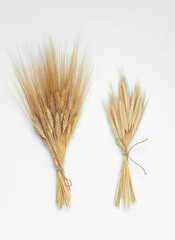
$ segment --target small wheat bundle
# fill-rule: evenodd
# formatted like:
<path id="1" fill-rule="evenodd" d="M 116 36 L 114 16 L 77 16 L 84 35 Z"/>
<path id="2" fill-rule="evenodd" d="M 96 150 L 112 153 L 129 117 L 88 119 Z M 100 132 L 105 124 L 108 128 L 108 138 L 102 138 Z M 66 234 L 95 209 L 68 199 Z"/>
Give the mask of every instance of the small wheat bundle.
<path id="1" fill-rule="evenodd" d="M 134 203 L 136 200 L 132 185 L 128 164 L 128 159 L 129 159 L 142 168 L 146 175 L 146 173 L 143 167 L 131 159 L 129 155 L 130 150 L 136 145 L 147 140 L 146 138 L 144 141 L 139 142 L 134 145 L 129 149 L 129 145 L 131 140 L 134 135 L 139 124 L 143 113 L 145 108 L 144 99 L 141 93 L 140 89 L 138 85 L 136 85 L 134 91 L 130 95 L 127 87 L 125 77 L 121 75 L 120 80 L 118 84 L 118 96 L 116 96 L 112 89 L 107 106 L 105 106 L 105 110 L 111 127 L 113 132 L 116 139 L 116 144 L 121 148 L 123 155 L 123 159 L 121 168 L 117 184 L 115 196 L 114 201 L 115 206 L 119 207 L 121 198 L 123 198 L 124 208 L 126 205 L 130 206 L 130 202 Z"/>
<path id="2" fill-rule="evenodd" d="M 79 60 L 78 53 L 78 43 L 71 51 L 69 55 L 66 50 L 61 50 L 57 52 L 55 45 L 51 39 L 49 42 L 43 45 L 43 47 L 39 48 L 37 57 L 32 55 L 28 55 L 29 59 L 28 64 L 24 64 L 20 56 L 20 61 L 17 61 L 14 66 L 15 72 L 19 83 L 19 87 L 17 87 L 18 92 L 23 102 L 34 128 L 38 133 L 48 148 L 51 154 L 55 164 L 57 172 L 57 181 L 56 200 L 58 207 L 62 208 L 63 205 L 70 206 L 70 191 L 71 181 L 66 178 L 64 170 L 64 162 L 66 147 L 73 133 L 79 117 L 83 101 L 87 91 L 87 86 L 90 76 L 90 69 L 86 66 L 84 57 Z"/>

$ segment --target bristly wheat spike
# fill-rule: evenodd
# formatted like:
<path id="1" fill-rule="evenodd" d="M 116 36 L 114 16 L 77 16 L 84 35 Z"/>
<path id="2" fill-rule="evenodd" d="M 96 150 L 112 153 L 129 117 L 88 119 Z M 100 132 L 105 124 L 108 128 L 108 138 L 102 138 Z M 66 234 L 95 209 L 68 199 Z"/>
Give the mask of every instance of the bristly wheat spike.
<path id="1" fill-rule="evenodd" d="M 61 125 L 59 113 L 57 112 L 55 116 L 55 131 L 57 139 L 59 138 L 60 135 L 61 137 Z"/>

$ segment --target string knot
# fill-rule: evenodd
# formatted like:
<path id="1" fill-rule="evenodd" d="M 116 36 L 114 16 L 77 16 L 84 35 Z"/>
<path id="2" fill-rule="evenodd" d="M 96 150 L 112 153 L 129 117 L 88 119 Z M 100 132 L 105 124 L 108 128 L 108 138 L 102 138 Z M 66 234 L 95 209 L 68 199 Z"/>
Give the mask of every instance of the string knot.
<path id="1" fill-rule="evenodd" d="M 68 187 L 69 191 L 72 185 L 71 179 L 70 181 L 68 178 L 66 178 L 64 170 L 61 166 L 57 166 L 56 169 L 58 173 L 59 171 L 64 179 L 65 183 L 65 185 Z"/>
<path id="2" fill-rule="evenodd" d="M 137 145 L 142 143 L 148 140 L 149 139 L 145 139 L 142 141 L 138 142 L 129 148 L 129 150 L 127 150 L 127 147 L 123 139 L 121 138 L 116 138 L 115 143 L 116 141 L 116 145 L 120 148 L 121 148 L 121 149 L 123 153 L 123 155 L 127 157 L 127 161 L 129 159 L 143 170 L 146 175 L 146 172 L 144 168 L 139 164 L 132 159 L 129 155 L 129 154 L 132 149 L 133 148 Z"/>

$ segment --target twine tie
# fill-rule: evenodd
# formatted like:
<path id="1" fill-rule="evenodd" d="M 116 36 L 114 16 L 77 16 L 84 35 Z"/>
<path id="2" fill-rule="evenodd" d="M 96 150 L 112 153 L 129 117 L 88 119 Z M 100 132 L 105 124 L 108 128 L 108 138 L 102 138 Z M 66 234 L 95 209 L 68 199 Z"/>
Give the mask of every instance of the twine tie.
<path id="1" fill-rule="evenodd" d="M 148 140 L 149 139 L 145 139 L 142 141 L 140 141 L 131 146 L 127 152 L 127 147 L 123 139 L 121 138 L 116 138 L 115 143 L 116 141 L 116 145 L 120 148 L 121 148 L 121 149 L 123 153 L 123 155 L 127 157 L 127 159 L 129 159 L 143 170 L 146 176 L 146 172 L 144 168 L 139 164 L 132 159 L 129 154 L 132 149 L 137 145 L 142 143 Z M 122 142 L 122 146 L 121 144 Z"/>

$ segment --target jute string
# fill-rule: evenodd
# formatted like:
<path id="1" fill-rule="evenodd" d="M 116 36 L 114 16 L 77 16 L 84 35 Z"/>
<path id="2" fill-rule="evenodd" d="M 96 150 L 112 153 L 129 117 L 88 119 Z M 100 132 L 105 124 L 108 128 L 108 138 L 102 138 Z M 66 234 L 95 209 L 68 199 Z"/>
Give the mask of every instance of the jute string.
<path id="1" fill-rule="evenodd" d="M 130 147 L 128 151 L 127 152 L 127 147 L 123 139 L 121 138 L 116 138 L 116 139 L 115 141 L 117 146 L 122 149 L 123 155 L 125 155 L 127 157 L 127 161 L 129 159 L 143 170 L 146 175 L 146 172 L 144 168 L 139 164 L 132 159 L 129 154 L 132 149 L 137 145 L 142 143 L 148 140 L 149 139 L 145 139 L 142 141 L 137 142 L 137 143 Z M 122 142 L 122 146 L 121 144 Z"/>
<path id="2" fill-rule="evenodd" d="M 70 189 L 72 185 L 71 179 L 70 181 L 68 178 L 66 178 L 64 170 L 61 165 L 57 154 L 53 146 L 54 145 L 48 142 L 47 143 L 48 147 L 49 147 L 51 152 L 54 159 L 54 160 L 56 167 L 57 173 L 60 172 L 64 180 L 65 184 L 68 188 L 70 191 Z"/>
<path id="3" fill-rule="evenodd" d="M 71 179 L 70 181 L 68 178 L 66 178 L 64 170 L 61 166 L 60 162 L 58 161 L 60 160 L 57 160 L 58 164 L 56 167 L 57 172 L 60 172 L 63 178 L 65 183 L 69 190 L 70 190 L 70 189 L 72 185 Z"/>

